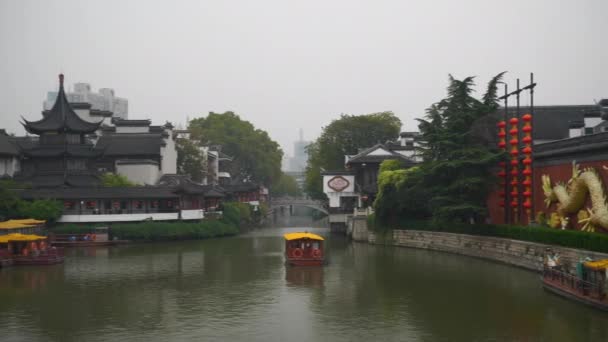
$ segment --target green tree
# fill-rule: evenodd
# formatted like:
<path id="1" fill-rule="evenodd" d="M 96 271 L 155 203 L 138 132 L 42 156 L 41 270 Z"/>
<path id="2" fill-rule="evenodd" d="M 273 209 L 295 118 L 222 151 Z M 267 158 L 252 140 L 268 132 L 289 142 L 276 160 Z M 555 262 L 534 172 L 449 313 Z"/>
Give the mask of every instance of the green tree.
<path id="1" fill-rule="evenodd" d="M 271 192 L 273 196 L 297 196 L 301 195 L 301 191 L 299 188 L 295 178 L 289 175 L 282 173 L 278 182 L 271 188 Z"/>
<path id="2" fill-rule="evenodd" d="M 138 185 L 134 183 L 129 180 L 126 176 L 118 174 L 110 173 L 105 173 L 102 177 L 102 185 L 105 187 L 131 187 L 136 186 Z"/>
<path id="3" fill-rule="evenodd" d="M 180 139 L 176 142 L 177 158 L 177 162 L 178 174 L 187 175 L 195 182 L 202 182 L 206 172 L 205 158 L 194 140 Z"/>
<path id="4" fill-rule="evenodd" d="M 189 125 L 192 138 L 199 141 L 204 145 L 220 145 L 223 152 L 235 158 L 227 166 L 233 179 L 245 181 L 255 181 L 270 186 L 280 179 L 283 153 L 278 144 L 269 137 L 267 132 L 255 128 L 250 122 L 242 120 L 239 116 L 232 112 L 226 112 L 221 114 L 210 112 L 207 117 L 193 119 Z"/>
<path id="5" fill-rule="evenodd" d="M 401 122 L 392 112 L 381 112 L 363 115 L 343 115 L 338 119 L 331 122 L 328 126 L 324 127 L 320 137 L 307 148 L 309 157 L 306 172 L 306 191 L 312 198 L 321 199 L 325 198 L 322 188 L 322 171 L 339 170 L 344 169 L 344 156 L 357 154 L 361 148 L 367 148 L 379 143 L 383 143 L 389 140 L 394 140 L 399 134 Z"/>
<path id="6" fill-rule="evenodd" d="M 55 200 L 48 199 L 46 200 L 23 201 L 19 201 L 18 206 L 18 216 L 22 218 L 32 218 L 40 220 L 45 220 L 48 222 L 53 222 L 57 220 L 62 214 L 63 208 L 60 202 Z"/>
<path id="7" fill-rule="evenodd" d="M 496 165 L 503 155 L 494 147 L 495 143 L 491 141 L 492 135 L 487 133 L 493 131 L 496 123 L 490 114 L 494 113 L 498 107 L 497 96 L 497 84 L 505 73 L 500 73 L 489 82 L 486 93 L 480 101 L 472 96 L 474 82 L 472 77 L 468 77 L 463 80 L 458 80 L 450 76 L 447 97 L 430 107 L 424 119 L 419 119 L 420 139 L 421 147 L 418 152 L 422 155 L 424 161 L 421 166 L 422 176 L 421 181 L 430 196 L 429 206 L 434 218 L 440 220 L 453 220 L 467 222 L 480 222 L 486 215 L 485 201 L 490 188 L 495 182 L 493 171 Z"/>
<path id="8" fill-rule="evenodd" d="M 14 182 L 7 180 L 2 180 L 0 183 L 0 221 L 7 220 L 5 219 L 13 218 L 18 209 L 18 205 L 20 200 L 13 190 L 15 186 Z"/>

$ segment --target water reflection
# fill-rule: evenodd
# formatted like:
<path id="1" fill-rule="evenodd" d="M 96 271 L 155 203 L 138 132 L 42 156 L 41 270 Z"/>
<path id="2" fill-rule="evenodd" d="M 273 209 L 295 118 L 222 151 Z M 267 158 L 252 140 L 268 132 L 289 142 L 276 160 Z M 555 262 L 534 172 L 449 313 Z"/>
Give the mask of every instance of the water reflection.
<path id="1" fill-rule="evenodd" d="M 308 267 L 286 266 L 285 278 L 287 282 L 288 286 L 299 286 L 306 287 L 315 288 L 319 289 L 323 287 L 323 283 L 324 267 Z"/>

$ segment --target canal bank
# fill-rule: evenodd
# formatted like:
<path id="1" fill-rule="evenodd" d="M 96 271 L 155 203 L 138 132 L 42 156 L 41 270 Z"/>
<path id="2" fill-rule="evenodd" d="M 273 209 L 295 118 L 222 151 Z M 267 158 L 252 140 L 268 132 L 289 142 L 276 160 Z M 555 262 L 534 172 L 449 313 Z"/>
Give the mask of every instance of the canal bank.
<path id="1" fill-rule="evenodd" d="M 352 240 L 373 244 L 434 250 L 486 259 L 508 264 L 534 271 L 541 271 L 543 267 L 543 260 L 547 252 L 559 254 L 561 264 L 568 270 L 574 270 L 578 262 L 586 258 L 595 259 L 608 259 L 608 254 L 579 249 L 547 244 L 486 236 L 480 236 L 442 232 L 411 230 L 391 230 L 380 233 L 369 230 L 366 218 L 353 218 L 352 227 Z"/>

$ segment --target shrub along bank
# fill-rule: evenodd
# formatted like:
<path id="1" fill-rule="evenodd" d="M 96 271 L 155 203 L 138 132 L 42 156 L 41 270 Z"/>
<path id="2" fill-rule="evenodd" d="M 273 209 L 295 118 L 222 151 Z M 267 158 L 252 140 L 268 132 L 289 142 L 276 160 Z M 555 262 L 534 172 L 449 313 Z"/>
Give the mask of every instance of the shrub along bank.
<path id="1" fill-rule="evenodd" d="M 401 220 L 395 227 L 395 229 L 430 231 L 463 234 L 504 238 L 573 248 L 599 252 L 608 253 L 608 235 L 599 233 L 593 233 L 570 230 L 561 230 L 543 227 L 507 225 L 475 224 L 413 220 Z M 379 232 L 391 230 L 389 228 L 378 223 L 372 214 L 368 219 L 368 225 L 370 229 Z"/>
<path id="2" fill-rule="evenodd" d="M 161 241 L 178 240 L 201 239 L 224 236 L 236 235 L 243 228 L 249 224 L 250 217 L 243 217 L 242 213 L 246 212 L 239 204 L 225 203 L 223 210 L 223 219 L 209 219 L 193 222 L 176 221 L 168 222 L 155 222 L 119 223 L 110 225 L 110 237 L 124 240 Z M 56 234 L 79 234 L 91 232 L 91 229 L 102 224 L 89 224 L 87 225 L 61 225 L 51 228 L 51 231 Z"/>

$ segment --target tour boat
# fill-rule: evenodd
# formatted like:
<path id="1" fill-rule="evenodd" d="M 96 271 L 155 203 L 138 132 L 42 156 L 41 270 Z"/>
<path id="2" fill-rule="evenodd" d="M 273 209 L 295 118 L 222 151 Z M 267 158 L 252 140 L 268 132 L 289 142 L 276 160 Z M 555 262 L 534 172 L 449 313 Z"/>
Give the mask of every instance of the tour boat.
<path id="1" fill-rule="evenodd" d="M 64 261 L 63 249 L 54 247 L 47 244 L 45 236 L 31 235 L 16 233 L 12 234 L 4 235 L 0 235 L 0 259 L 2 259 L 1 266 L 18 265 L 47 265 L 61 263 Z"/>
<path id="2" fill-rule="evenodd" d="M 318 235 L 306 232 L 297 232 L 293 233 L 288 233 L 284 235 L 285 241 L 285 254 L 288 265 L 299 266 L 320 266 L 324 264 L 323 237 Z"/>
<path id="3" fill-rule="evenodd" d="M 577 274 L 573 275 L 563 272 L 557 265 L 553 267 L 548 266 L 544 267 L 542 278 L 543 286 L 546 290 L 570 299 L 575 300 L 602 310 L 608 311 L 608 299 L 606 295 L 608 259 L 603 260 L 582 262 L 577 265 Z"/>

